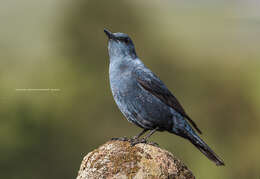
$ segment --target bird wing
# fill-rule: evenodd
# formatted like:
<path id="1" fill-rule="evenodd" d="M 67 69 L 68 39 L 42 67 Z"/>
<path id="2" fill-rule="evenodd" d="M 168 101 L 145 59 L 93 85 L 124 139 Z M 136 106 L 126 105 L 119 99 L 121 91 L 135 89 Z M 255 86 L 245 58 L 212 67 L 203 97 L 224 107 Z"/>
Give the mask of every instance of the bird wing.
<path id="1" fill-rule="evenodd" d="M 151 93 L 158 98 L 164 103 L 171 107 L 187 119 L 198 132 L 199 133 L 201 134 L 202 133 L 193 120 L 188 116 L 179 102 L 167 88 L 159 78 L 152 72 L 149 69 L 145 68 L 137 68 L 137 69 L 133 71 L 133 75 L 136 77 L 137 81 L 143 88 Z"/>

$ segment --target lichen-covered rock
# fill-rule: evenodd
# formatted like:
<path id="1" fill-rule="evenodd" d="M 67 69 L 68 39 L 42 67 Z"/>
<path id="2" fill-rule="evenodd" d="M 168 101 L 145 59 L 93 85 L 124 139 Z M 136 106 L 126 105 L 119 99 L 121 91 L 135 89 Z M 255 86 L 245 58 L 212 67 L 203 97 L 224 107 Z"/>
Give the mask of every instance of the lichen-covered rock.
<path id="1" fill-rule="evenodd" d="M 192 173 L 179 159 L 175 158 L 172 154 L 167 151 L 155 146 L 140 143 L 132 147 L 129 142 L 125 141 L 108 141 L 108 142 L 91 152 L 87 154 L 84 158 L 80 167 L 78 174 L 77 179 L 99 179 L 103 178 L 114 179 L 128 179 L 130 178 L 137 179 L 195 179 Z"/>

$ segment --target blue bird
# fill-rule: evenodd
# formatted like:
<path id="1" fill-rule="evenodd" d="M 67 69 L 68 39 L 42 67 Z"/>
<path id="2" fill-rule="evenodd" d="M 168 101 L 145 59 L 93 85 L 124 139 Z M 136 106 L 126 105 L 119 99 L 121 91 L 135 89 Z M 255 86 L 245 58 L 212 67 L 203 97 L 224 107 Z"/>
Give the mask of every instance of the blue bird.
<path id="1" fill-rule="evenodd" d="M 143 129 L 143 131 L 131 140 L 132 145 L 143 142 L 145 143 L 152 134 L 157 131 L 167 131 L 187 139 L 205 155 L 217 165 L 224 165 L 223 160 L 215 154 L 211 148 L 197 135 L 193 128 L 200 134 L 202 133 L 195 123 L 187 114 L 177 99 L 173 95 L 159 78 L 149 69 L 142 62 L 137 56 L 133 42 L 127 34 L 121 33 L 113 33 L 104 28 L 104 31 L 108 38 L 108 49 L 110 61 L 109 68 L 110 87 L 115 101 L 118 107 L 128 121 L 135 124 Z M 150 131 L 144 138 L 140 139 L 141 136 L 148 131 Z"/>

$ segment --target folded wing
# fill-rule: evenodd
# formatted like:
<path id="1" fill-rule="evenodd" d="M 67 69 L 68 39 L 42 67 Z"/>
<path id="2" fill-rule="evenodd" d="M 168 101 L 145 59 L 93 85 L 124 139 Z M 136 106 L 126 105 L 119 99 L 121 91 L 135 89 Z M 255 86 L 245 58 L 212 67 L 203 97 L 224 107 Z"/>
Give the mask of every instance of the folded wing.
<path id="1" fill-rule="evenodd" d="M 188 116 L 179 102 L 167 88 L 163 83 L 154 73 L 147 69 L 139 68 L 133 71 L 133 75 L 136 77 L 137 81 L 144 89 L 148 91 L 155 96 L 161 100 L 161 101 L 169 106 L 175 110 L 188 120 L 191 124 L 200 134 L 202 133 L 193 120 Z"/>

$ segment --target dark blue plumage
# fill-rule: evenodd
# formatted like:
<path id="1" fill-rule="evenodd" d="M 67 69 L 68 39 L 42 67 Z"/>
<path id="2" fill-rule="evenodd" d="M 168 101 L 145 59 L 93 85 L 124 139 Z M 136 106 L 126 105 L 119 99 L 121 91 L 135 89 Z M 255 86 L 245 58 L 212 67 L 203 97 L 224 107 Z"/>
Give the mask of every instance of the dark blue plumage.
<path id="1" fill-rule="evenodd" d="M 105 29 L 105 32 L 109 39 L 108 48 L 110 60 L 109 73 L 111 90 L 115 101 L 119 108 L 126 118 L 129 121 L 144 129 L 144 131 L 134 138 L 137 139 L 146 131 L 151 130 L 151 132 L 144 138 L 145 140 L 156 131 L 167 131 L 187 139 L 199 149 L 204 154 L 218 165 L 224 165 L 224 163 L 195 132 L 190 125 L 190 124 L 200 133 L 202 132 L 186 113 L 178 101 L 167 88 L 161 80 L 150 70 L 143 64 L 136 54 L 133 42 L 127 34 L 121 33 L 112 33 Z"/>

